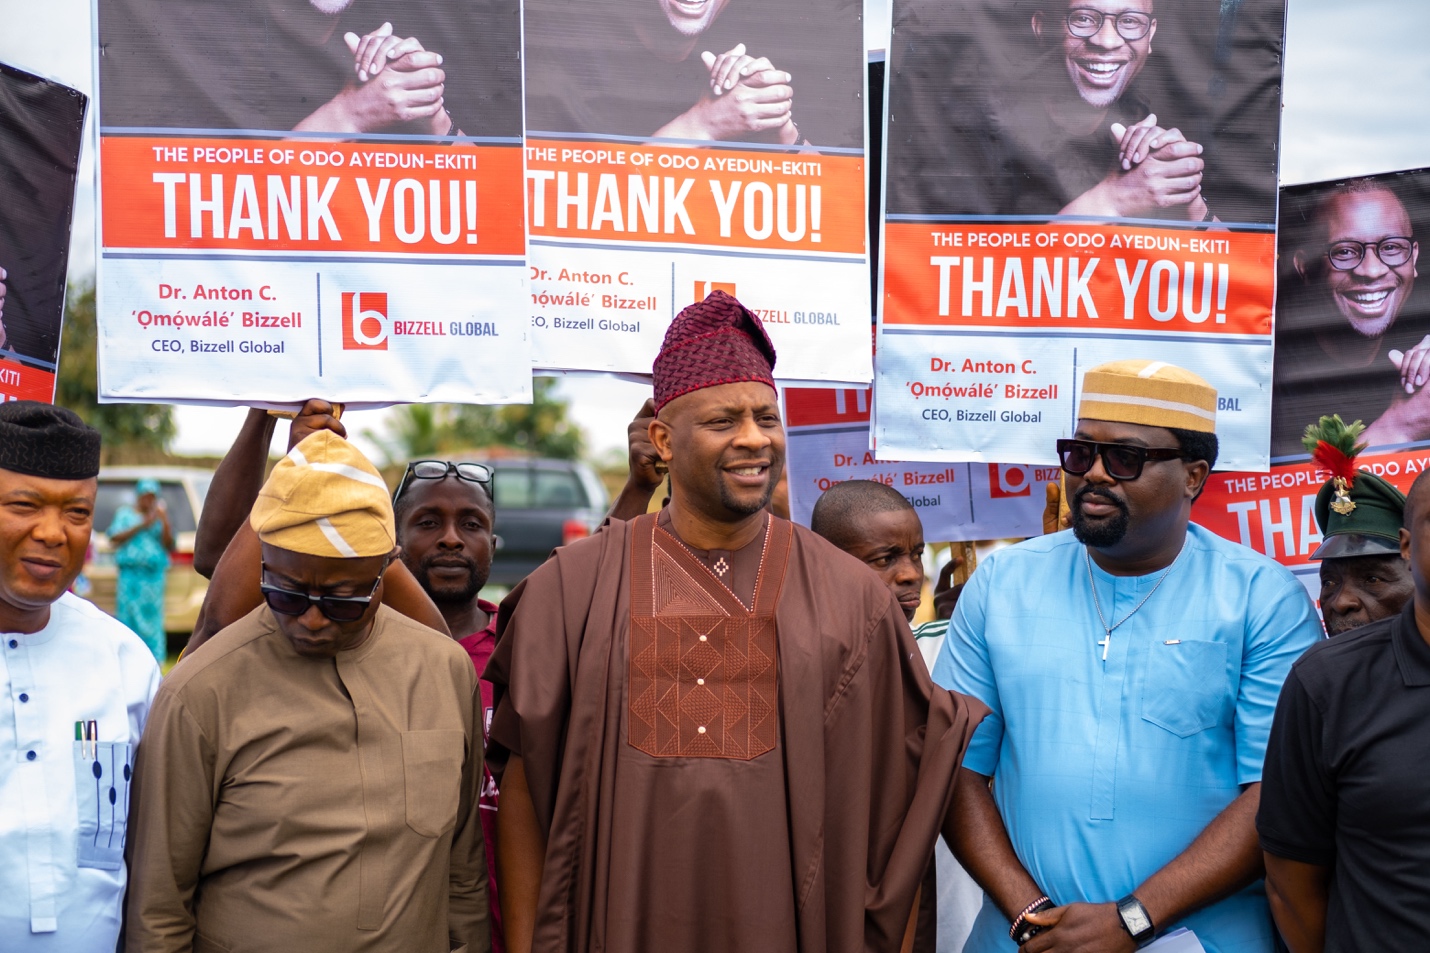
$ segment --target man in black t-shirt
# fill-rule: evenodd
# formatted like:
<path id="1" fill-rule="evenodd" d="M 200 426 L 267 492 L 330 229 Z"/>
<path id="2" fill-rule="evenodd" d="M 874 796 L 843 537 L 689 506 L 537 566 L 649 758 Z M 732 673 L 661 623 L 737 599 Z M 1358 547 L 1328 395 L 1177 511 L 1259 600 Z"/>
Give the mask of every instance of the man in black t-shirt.
<path id="1" fill-rule="evenodd" d="M 1409 492 L 1401 544 L 1410 561 L 1415 582 L 1415 596 L 1399 615 L 1368 625 L 1313 647 L 1295 664 L 1282 689 L 1268 746 L 1257 824 L 1267 868 L 1267 892 L 1276 923 L 1292 953 L 1351 953 L 1425 949 L 1430 940 L 1430 773 L 1428 769 L 1430 713 L 1430 475 L 1421 474 Z"/>

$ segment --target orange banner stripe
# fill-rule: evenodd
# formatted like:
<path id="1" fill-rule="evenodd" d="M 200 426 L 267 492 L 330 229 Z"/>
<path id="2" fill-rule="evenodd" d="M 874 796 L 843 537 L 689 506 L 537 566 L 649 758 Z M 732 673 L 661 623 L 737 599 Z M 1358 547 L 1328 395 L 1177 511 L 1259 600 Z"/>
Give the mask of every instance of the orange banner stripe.
<path id="1" fill-rule="evenodd" d="M 779 153 L 659 145 L 536 140 L 527 145 L 528 194 L 532 236 L 646 243 L 856 254 L 865 254 L 864 160 L 861 156 Z"/>
<path id="2" fill-rule="evenodd" d="M 1174 229 L 1135 225 L 1066 223 L 948 224 L 888 222 L 885 229 L 885 324 L 1033 329 L 1040 328 L 1271 334 L 1276 239 L 1272 233 Z"/>
<path id="3" fill-rule="evenodd" d="M 107 249 L 138 248 L 388 253 L 432 255 L 524 255 L 521 151 L 518 145 L 410 144 L 107 136 L 101 138 L 103 245 Z"/>

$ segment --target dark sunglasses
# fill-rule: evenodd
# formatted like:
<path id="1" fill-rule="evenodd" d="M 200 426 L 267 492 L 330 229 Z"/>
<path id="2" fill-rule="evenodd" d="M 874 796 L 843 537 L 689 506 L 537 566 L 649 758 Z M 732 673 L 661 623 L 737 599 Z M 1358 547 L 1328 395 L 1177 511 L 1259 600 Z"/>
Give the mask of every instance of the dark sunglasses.
<path id="1" fill-rule="evenodd" d="M 480 484 L 492 499 L 492 470 L 483 464 L 464 462 L 457 463 L 437 460 L 420 460 L 409 463 L 393 496 L 394 503 L 400 498 L 412 479 L 421 479 L 440 480 L 454 472 L 459 480 Z"/>
<path id="2" fill-rule="evenodd" d="M 1119 481 L 1131 481 L 1139 478 L 1147 461 L 1161 461 L 1185 458 L 1181 448 L 1147 448 L 1129 444 L 1105 443 L 1076 439 L 1059 439 L 1056 443 L 1062 469 L 1071 475 L 1082 476 L 1091 470 L 1098 456 L 1102 458 L 1105 471 L 1112 478 Z"/>
<path id="3" fill-rule="evenodd" d="M 381 574 L 366 597 L 346 597 L 326 595 L 318 595 L 290 590 L 260 582 L 260 590 L 269 608 L 276 613 L 295 617 L 303 615 L 312 606 L 316 605 L 321 613 L 332 622 L 353 622 L 361 618 L 375 596 L 382 579 Z M 266 574 L 266 566 L 261 566 L 262 571 Z"/>

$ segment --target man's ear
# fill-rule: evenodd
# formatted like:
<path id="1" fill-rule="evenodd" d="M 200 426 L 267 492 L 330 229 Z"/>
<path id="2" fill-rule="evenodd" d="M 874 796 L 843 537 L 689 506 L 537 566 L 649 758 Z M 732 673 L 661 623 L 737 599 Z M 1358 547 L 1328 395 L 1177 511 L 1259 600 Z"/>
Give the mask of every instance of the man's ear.
<path id="1" fill-rule="evenodd" d="M 1412 253 L 1411 257 L 1412 273 L 1414 277 L 1418 277 L 1418 241 L 1414 241 L 1412 244 Z"/>
<path id="2" fill-rule="evenodd" d="M 661 460 L 668 464 L 673 457 L 672 430 L 669 423 L 657 417 L 652 418 L 648 425 L 648 434 L 652 444 Z"/>
<path id="3" fill-rule="evenodd" d="M 1200 496 L 1210 475 L 1210 468 L 1206 460 L 1185 461 L 1186 483 L 1186 491 L 1188 498 L 1194 501 Z"/>
<path id="4" fill-rule="evenodd" d="M 1411 535 L 1408 529 L 1402 527 L 1399 531 L 1399 540 L 1401 557 L 1409 563 L 1411 558 L 1410 550 L 1411 544 Z"/>
<path id="5" fill-rule="evenodd" d="M 1303 249 L 1297 249 L 1292 256 L 1292 261 L 1293 267 L 1299 278 L 1304 281 L 1309 279 L 1309 273 L 1310 267 L 1307 254 Z"/>
<path id="6" fill-rule="evenodd" d="M 1043 35 L 1044 19 L 1044 13 L 1040 11 L 1034 13 L 1031 19 L 1031 28 L 1034 34 L 1037 38 L 1042 39 Z"/>

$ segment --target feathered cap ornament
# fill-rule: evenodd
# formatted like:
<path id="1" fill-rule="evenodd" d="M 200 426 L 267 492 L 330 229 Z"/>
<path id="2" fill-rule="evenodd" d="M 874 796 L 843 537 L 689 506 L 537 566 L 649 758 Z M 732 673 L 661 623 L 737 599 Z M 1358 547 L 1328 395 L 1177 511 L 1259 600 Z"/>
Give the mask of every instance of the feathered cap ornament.
<path id="1" fill-rule="evenodd" d="M 1350 498 L 1349 491 L 1353 485 L 1358 471 L 1355 465 L 1356 456 L 1365 449 L 1366 444 L 1356 442 L 1366 428 L 1359 419 L 1348 425 L 1337 415 L 1321 416 L 1318 424 L 1308 425 L 1301 442 L 1311 454 L 1313 463 L 1320 469 L 1330 473 L 1334 487 L 1334 497 L 1329 507 L 1340 515 L 1348 515 L 1356 509 L 1356 503 Z"/>

